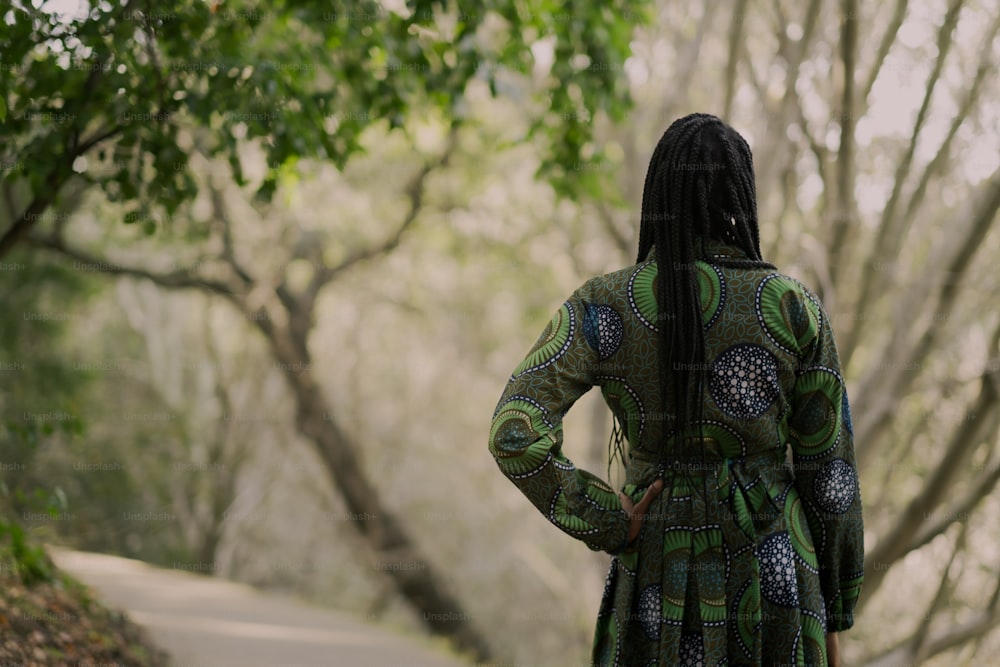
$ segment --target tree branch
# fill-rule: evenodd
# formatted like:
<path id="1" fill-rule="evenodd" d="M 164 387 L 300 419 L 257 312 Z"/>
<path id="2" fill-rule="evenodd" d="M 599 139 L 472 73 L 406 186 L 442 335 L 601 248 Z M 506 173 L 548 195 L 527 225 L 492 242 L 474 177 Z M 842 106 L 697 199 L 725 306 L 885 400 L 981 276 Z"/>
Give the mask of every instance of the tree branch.
<path id="1" fill-rule="evenodd" d="M 723 118 L 729 119 L 731 115 L 736 83 L 737 66 L 739 59 L 740 45 L 744 40 L 740 39 L 744 31 L 747 0 L 737 0 L 735 5 L 729 27 L 728 40 L 728 58 L 725 75 L 725 90 Z"/>
<path id="2" fill-rule="evenodd" d="M 248 286 L 254 284 L 254 279 L 236 257 L 232 233 L 231 219 L 227 210 L 223 191 L 210 180 L 208 187 L 213 215 L 213 219 L 219 227 L 223 244 L 221 258 L 230 266 L 234 273 L 244 285 Z"/>
<path id="3" fill-rule="evenodd" d="M 679 71 L 680 77 L 677 88 L 678 91 L 687 91 L 691 79 L 694 74 L 704 38 L 711 23 L 719 3 L 709 0 L 703 4 L 703 13 L 697 28 L 695 37 L 689 44 L 684 55 L 679 61 Z M 669 100 L 673 96 L 668 96 Z"/>
<path id="4" fill-rule="evenodd" d="M 909 143 L 896 169 L 892 191 L 879 223 L 875 241 L 869 254 L 863 264 L 859 295 L 856 301 L 857 307 L 868 307 L 875 287 L 875 265 L 879 257 L 895 257 L 898 253 L 898 245 L 893 249 L 887 248 L 888 241 L 896 238 L 896 210 L 900 200 L 905 181 L 909 175 L 919 138 L 930 109 L 931 101 L 953 41 L 952 37 L 964 0 L 950 0 L 946 16 L 938 32 L 937 40 L 938 54 L 926 85 L 926 90 L 918 112 Z M 843 346 L 842 361 L 844 366 L 848 366 L 864 327 L 865 320 L 859 318 L 848 332 Z"/>
<path id="5" fill-rule="evenodd" d="M 946 602 L 948 595 L 951 579 L 951 573 L 957 557 L 960 552 L 965 550 L 968 527 L 968 521 L 961 525 L 959 533 L 956 539 L 949 559 L 942 575 L 936 592 L 912 637 L 908 651 L 914 664 L 920 664 L 926 657 L 926 645 L 927 635 L 933 618 Z"/>
<path id="6" fill-rule="evenodd" d="M 596 210 L 598 214 L 598 218 L 617 246 L 626 257 L 630 256 L 631 242 L 625 236 L 615 223 L 613 216 L 606 203 L 602 201 L 597 203 Z"/>
<path id="7" fill-rule="evenodd" d="M 919 549 L 946 530 L 956 521 L 964 521 L 975 508 L 1000 482 L 1000 462 L 989 468 L 992 457 L 988 455 L 984 464 L 988 471 L 972 484 L 972 488 L 960 499 L 952 503 L 945 511 L 937 522 L 928 526 L 910 541 L 906 553 Z M 995 433 L 1000 425 L 1000 415 L 997 410 L 999 404 L 995 402 L 989 405 L 992 420 L 992 424 L 987 427 L 987 431 Z M 983 373 L 983 378 L 993 374 L 996 383 L 1000 384 L 1000 370 L 990 370 L 995 368 L 995 358 L 988 358 Z M 996 350 L 1000 344 L 1000 324 L 995 329 L 987 350 Z M 965 416 L 969 416 L 972 410 L 966 410 Z M 927 413 L 928 420 L 931 413 Z"/>
<path id="8" fill-rule="evenodd" d="M 924 526 L 933 511 L 947 495 L 960 468 L 969 458 L 977 445 L 981 442 L 986 422 L 1000 398 L 1000 373 L 983 374 L 979 395 L 966 411 L 961 424 L 955 431 L 943 455 L 924 484 L 920 493 L 915 496 L 899 514 L 891 529 L 884 534 L 865 558 L 866 563 L 874 564 L 866 578 L 861 604 L 878 590 L 890 565 L 906 554 L 911 536 Z"/>
<path id="9" fill-rule="evenodd" d="M 440 156 L 424 165 L 417 173 L 406 188 L 409 205 L 402 222 L 391 236 L 375 246 L 356 250 L 336 265 L 330 267 L 324 266 L 315 272 L 305 295 L 314 300 L 320 288 L 339 274 L 364 261 L 389 253 L 398 246 L 404 233 L 413 225 L 421 210 L 425 193 L 427 177 L 437 168 L 446 165 L 457 146 L 457 130 L 453 127 L 449 135 L 448 145 Z"/>
<path id="10" fill-rule="evenodd" d="M 754 89 L 763 108 L 767 111 L 768 107 L 766 90 L 753 64 L 751 53 L 747 44 L 744 42 L 741 46 L 743 50 L 742 56 L 747 65 L 746 69 L 747 75 L 750 80 L 751 85 Z"/>
<path id="11" fill-rule="evenodd" d="M 924 656 L 928 659 L 983 635 L 1000 625 L 1000 608 L 994 606 L 986 610 L 976 618 L 964 624 L 959 625 L 949 632 L 940 634 L 928 642 L 925 648 Z"/>
<path id="12" fill-rule="evenodd" d="M 79 144 L 71 131 L 69 140 L 76 145 L 67 150 L 66 155 L 49 173 L 40 192 L 36 193 L 28 206 L 0 239 L 0 259 L 4 256 L 33 229 L 71 176 L 73 163 L 77 157 L 84 154 L 94 146 L 120 132 L 123 127 L 117 126 L 98 132 Z"/>
<path id="13" fill-rule="evenodd" d="M 930 314 L 918 339 L 910 348 L 906 357 L 887 372 L 873 369 L 863 384 L 862 403 L 867 396 L 888 395 L 899 395 L 903 375 L 908 369 L 919 368 L 931 348 L 939 338 L 948 320 L 947 313 L 942 311 L 953 303 L 974 256 L 983 246 L 983 240 L 993 223 L 1000 205 L 1000 170 L 997 170 L 987 183 L 981 196 L 968 216 L 971 220 L 964 237 L 947 264 L 937 291 L 928 301 L 931 305 L 927 310 Z M 874 409 L 862 414 L 858 424 L 859 432 L 866 433 L 868 441 L 876 441 L 888 424 L 891 417 L 891 406 L 884 405 L 879 410 Z"/>
<path id="14" fill-rule="evenodd" d="M 840 134 L 836 168 L 836 189 L 837 203 L 832 223 L 832 238 L 828 254 L 832 285 L 837 285 L 838 272 L 843 263 L 837 259 L 844 256 L 844 244 L 854 226 L 854 169 L 855 129 L 857 119 L 855 113 L 855 76 L 859 20 L 857 0 L 842 0 L 842 21 L 840 47 L 842 64 L 842 89 L 839 118 Z"/>
<path id="15" fill-rule="evenodd" d="M 861 107 L 866 108 L 871 91 L 886 58 L 896 38 L 899 29 L 904 21 L 907 8 L 908 0 L 897 0 L 894 9 L 890 22 L 880 41 L 876 55 L 865 81 L 861 96 Z"/>
<path id="16" fill-rule="evenodd" d="M 124 128 L 120 125 L 115 125 L 105 130 L 98 131 L 93 135 L 79 144 L 73 154 L 73 159 L 85 153 L 98 144 L 120 133 Z"/>
<path id="17" fill-rule="evenodd" d="M 777 191 L 774 183 L 779 173 L 786 168 L 790 158 L 786 156 L 790 148 L 789 143 L 785 138 L 789 121 L 794 113 L 792 95 L 798 81 L 801 65 L 817 32 L 816 28 L 822 7 L 822 0 L 810 0 L 803 23 L 803 34 L 794 49 L 789 49 L 790 53 L 784 54 L 779 51 L 778 55 L 786 60 L 785 73 L 785 95 L 779 102 L 776 110 L 771 110 L 765 102 L 767 113 L 767 136 L 758 145 L 764 145 L 759 156 L 754 160 L 757 167 L 758 192 L 769 193 Z"/>
<path id="18" fill-rule="evenodd" d="M 943 534 L 953 523 L 960 521 L 965 521 L 978 504 L 995 489 L 1000 479 L 1000 464 L 996 464 L 990 472 L 981 476 L 974 484 L 973 488 L 962 498 L 951 505 L 941 514 L 941 518 L 935 523 L 927 527 L 912 539 L 906 550 L 907 553 L 920 549 L 939 535 Z M 993 413 L 995 418 L 996 412 L 994 408 Z"/>
<path id="19" fill-rule="evenodd" d="M 31 202 L 12 225 L 0 238 L 0 258 L 6 256 L 15 245 L 25 237 L 28 233 L 39 221 L 65 182 L 68 178 L 68 170 L 60 164 L 50 172 L 40 193 L 36 193 Z"/>
<path id="20" fill-rule="evenodd" d="M 973 640 L 979 640 L 992 629 L 1000 625 L 1000 608 L 993 603 L 1000 593 L 1000 581 L 999 579 L 990 602 L 984 610 L 974 619 L 945 632 L 940 632 L 933 636 L 928 632 L 931 614 L 925 615 L 923 623 L 911 637 L 898 642 L 893 646 L 868 659 L 864 663 L 865 667 L 891 667 L 902 664 L 918 665 L 939 654 Z M 931 606 L 932 613 L 936 609 L 950 569 L 958 549 L 957 542 L 935 599 Z M 958 540 L 964 541 L 967 526 L 964 526 Z"/>
<path id="21" fill-rule="evenodd" d="M 194 275 L 189 271 L 181 270 L 164 273 L 155 272 L 144 268 L 127 266 L 116 264 L 80 249 L 68 246 L 60 236 L 51 235 L 32 235 L 27 239 L 30 245 L 50 250 L 70 258 L 92 270 L 110 275 L 127 276 L 147 279 L 159 286 L 171 289 L 196 289 L 216 294 L 231 299 L 239 295 L 238 291 L 228 284 Z"/>
<path id="22" fill-rule="evenodd" d="M 912 225 L 918 209 L 924 198 L 930 179 L 942 169 L 947 162 L 952 142 L 958 131 L 968 117 L 979 97 L 982 85 L 995 68 L 991 54 L 991 46 L 1000 27 L 1000 14 L 998 14 L 989 30 L 983 44 L 979 51 L 982 55 L 973 81 L 963 98 L 958 111 L 952 120 L 947 134 L 934 157 L 924 169 L 917 186 L 910 198 L 901 220 L 902 225 L 899 236 L 904 239 Z"/>

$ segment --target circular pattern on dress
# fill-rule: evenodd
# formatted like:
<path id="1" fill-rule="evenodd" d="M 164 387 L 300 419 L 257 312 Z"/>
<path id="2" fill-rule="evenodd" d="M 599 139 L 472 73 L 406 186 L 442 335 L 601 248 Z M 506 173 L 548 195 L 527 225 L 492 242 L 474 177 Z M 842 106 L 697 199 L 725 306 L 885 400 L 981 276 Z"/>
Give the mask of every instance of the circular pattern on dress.
<path id="1" fill-rule="evenodd" d="M 817 474 L 814 480 L 814 491 L 817 504 L 823 511 L 834 514 L 842 514 L 848 511 L 854 499 L 857 488 L 857 476 L 853 467 L 846 461 L 840 458 L 835 458 L 827 463 Z"/>
<path id="2" fill-rule="evenodd" d="M 615 415 L 624 415 L 624 419 L 618 418 L 624 427 L 626 439 L 630 444 L 635 445 L 641 442 L 641 438 L 645 425 L 645 411 L 638 392 L 626 383 L 625 378 L 603 375 L 596 375 L 595 379 L 601 387 L 601 392 L 608 406 Z"/>
<path id="3" fill-rule="evenodd" d="M 695 265 L 697 276 L 703 323 L 706 329 L 711 327 L 722 312 L 726 297 L 726 285 L 722 273 L 718 268 L 703 261 L 697 261 Z"/>
<path id="4" fill-rule="evenodd" d="M 728 554 L 725 548 L 722 530 L 716 526 L 710 526 L 696 532 L 693 536 L 694 558 L 689 567 L 692 571 L 690 575 L 696 578 L 698 591 L 700 616 L 704 625 L 722 625 L 726 618 L 726 583 L 729 569 Z"/>
<path id="5" fill-rule="evenodd" d="M 592 349 L 596 351 L 600 360 L 605 360 L 614 354 L 619 348 L 622 342 L 624 329 L 621 315 L 612 306 L 604 305 L 586 304 L 583 323 L 583 331 L 585 339 Z"/>
<path id="6" fill-rule="evenodd" d="M 654 331 L 658 331 L 656 324 L 659 314 L 659 308 L 656 296 L 656 280 L 658 273 L 657 263 L 650 261 L 639 266 L 629 279 L 627 287 L 627 297 L 634 313 L 643 324 Z"/>
<path id="7" fill-rule="evenodd" d="M 585 520 L 569 511 L 567 499 L 562 488 L 558 488 L 550 499 L 548 517 L 550 521 L 571 535 L 582 536 L 596 533 L 597 529 Z"/>
<path id="8" fill-rule="evenodd" d="M 600 509 L 612 507 L 614 502 L 619 498 L 618 493 L 605 481 L 595 476 L 590 476 L 586 483 L 584 494 L 584 499 L 591 501 Z"/>
<path id="9" fill-rule="evenodd" d="M 752 655 L 751 647 L 754 642 L 754 637 L 761 623 L 761 600 L 751 579 L 746 579 L 737 593 L 732 607 L 733 611 L 730 617 L 731 622 L 735 624 L 737 639 L 745 655 Z"/>
<path id="10" fill-rule="evenodd" d="M 791 664 L 819 664 L 822 656 L 826 653 L 825 629 L 823 620 L 810 613 L 802 613 L 801 618 L 800 638 L 798 638 L 795 656 L 797 661 Z"/>
<path id="11" fill-rule="evenodd" d="M 679 436 L 675 430 L 667 438 L 666 451 L 681 453 L 685 452 L 685 446 L 690 449 L 684 459 L 700 461 L 701 457 L 701 448 L 705 448 L 713 457 L 717 456 L 726 459 L 738 459 L 746 456 L 746 445 L 738 432 L 731 427 L 721 422 L 710 420 L 704 420 L 693 424 L 683 430 Z M 701 429 L 701 436 L 702 440 L 698 440 L 698 427 L 700 423 Z"/>
<path id="12" fill-rule="evenodd" d="M 796 607 L 798 603 L 798 593 L 793 549 L 787 532 L 782 531 L 766 538 L 758 547 L 757 554 L 760 565 L 760 583 L 762 596 L 771 603 L 783 607 Z"/>
<path id="13" fill-rule="evenodd" d="M 665 621 L 680 624 L 683 618 L 689 571 L 689 565 L 693 540 L 692 533 L 689 529 L 681 528 L 674 528 L 666 531 L 663 538 L 664 549 L 663 556 L 663 580 L 664 588 L 662 592 L 663 610 L 663 617 Z"/>
<path id="14" fill-rule="evenodd" d="M 546 431 L 550 426 L 545 419 L 541 407 L 534 400 L 521 396 L 513 396 L 499 407 L 491 427 L 490 440 L 490 449 L 498 464 L 506 475 L 517 478 L 525 477 L 537 474 L 549 459 L 549 449 L 544 441 L 539 441 L 542 432 Z"/>
<path id="15" fill-rule="evenodd" d="M 802 632 L 800 626 L 796 631 L 788 657 L 788 664 L 795 665 L 805 664 L 804 655 L 800 645 Z"/>
<path id="16" fill-rule="evenodd" d="M 792 279 L 779 274 L 772 274 L 765 277 L 757 287 L 755 307 L 758 321 L 765 332 L 772 341 L 784 350 L 798 356 L 814 341 L 818 333 L 821 318 L 817 305 L 804 291 L 800 284 Z"/>
<path id="17" fill-rule="evenodd" d="M 538 340 L 532 350 L 515 370 L 513 376 L 515 378 L 521 375 L 544 368 L 563 356 L 570 347 L 576 333 L 576 316 L 573 308 L 567 300 L 555 313 Z"/>
<path id="18" fill-rule="evenodd" d="M 739 344 L 727 349 L 712 363 L 709 383 L 710 391 L 715 402 L 726 414 L 734 418 L 744 420 L 758 417 L 768 410 L 780 393 L 778 382 L 777 362 L 772 354 L 766 348 L 751 344 Z"/>
<path id="19" fill-rule="evenodd" d="M 704 647 L 702 635 L 699 633 L 682 633 L 679 646 L 678 663 L 681 667 L 700 667 L 704 665 Z"/>
<path id="20" fill-rule="evenodd" d="M 793 447 L 796 455 L 806 458 L 815 458 L 823 456 L 839 439 L 843 401 L 843 386 L 840 376 L 833 370 L 823 367 L 815 367 L 800 375 L 796 380 L 795 391 L 792 403 L 792 414 L 789 421 Z"/>
<path id="21" fill-rule="evenodd" d="M 658 585 L 650 585 L 643 589 L 639 596 L 637 612 L 637 618 L 641 627 L 650 640 L 655 641 L 659 638 L 661 620 L 662 598 L 662 588 Z"/>
<path id="22" fill-rule="evenodd" d="M 494 421 L 491 437 L 496 453 L 502 455 L 507 452 L 520 452 L 528 445 L 539 437 L 539 433 L 535 426 L 533 416 L 526 411 L 515 408 L 503 410 Z"/>
<path id="23" fill-rule="evenodd" d="M 799 559 L 810 571 L 818 572 L 818 562 L 815 547 L 807 521 L 801 497 L 796 493 L 789 502 L 787 513 L 789 532 L 792 545 Z"/>

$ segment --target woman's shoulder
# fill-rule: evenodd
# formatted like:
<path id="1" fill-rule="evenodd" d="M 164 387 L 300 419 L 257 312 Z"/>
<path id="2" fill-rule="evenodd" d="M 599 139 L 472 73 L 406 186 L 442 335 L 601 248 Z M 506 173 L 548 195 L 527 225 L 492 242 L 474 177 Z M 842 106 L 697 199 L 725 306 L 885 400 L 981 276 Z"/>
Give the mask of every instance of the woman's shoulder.
<path id="1" fill-rule="evenodd" d="M 584 301 L 612 301 L 622 299 L 628 300 L 628 293 L 634 289 L 636 281 L 647 277 L 651 283 L 656 274 L 656 260 L 648 260 L 640 263 L 633 264 L 611 272 L 594 276 L 587 280 L 577 291 L 577 295 Z"/>

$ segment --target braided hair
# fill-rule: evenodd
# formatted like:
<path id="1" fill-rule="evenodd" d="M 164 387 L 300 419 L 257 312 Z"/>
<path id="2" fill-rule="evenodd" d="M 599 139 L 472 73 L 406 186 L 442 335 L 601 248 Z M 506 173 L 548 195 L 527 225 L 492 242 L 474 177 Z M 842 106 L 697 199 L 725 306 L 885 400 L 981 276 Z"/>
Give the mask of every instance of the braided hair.
<path id="1" fill-rule="evenodd" d="M 703 324 L 695 260 L 703 259 L 702 241 L 709 238 L 741 249 L 747 258 L 712 259 L 714 263 L 751 268 L 775 268 L 761 260 L 756 199 L 755 178 L 750 148 L 742 136 L 716 116 L 697 112 L 674 121 L 662 136 L 653 153 L 646 176 L 642 200 L 637 262 L 643 262 L 655 247 L 659 314 L 659 372 L 662 405 L 674 408 L 667 431 L 677 435 L 673 440 L 677 449 L 683 444 L 682 432 L 700 438 L 704 404 L 703 392 L 705 373 Z M 612 436 L 618 456 L 623 460 L 620 430 L 617 426 Z M 664 461 L 677 457 L 678 451 L 667 451 L 664 445 Z"/>

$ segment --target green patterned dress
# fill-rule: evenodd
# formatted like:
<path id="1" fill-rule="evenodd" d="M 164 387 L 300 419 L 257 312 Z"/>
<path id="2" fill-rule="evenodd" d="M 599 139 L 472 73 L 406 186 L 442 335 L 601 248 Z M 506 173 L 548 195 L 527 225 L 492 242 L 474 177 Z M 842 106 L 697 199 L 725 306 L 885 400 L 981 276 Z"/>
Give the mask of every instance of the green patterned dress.
<path id="1" fill-rule="evenodd" d="M 643 263 L 587 281 L 560 307 L 530 352 L 515 370 L 495 410 L 488 447 L 503 472 L 553 524 L 592 548 L 613 554 L 597 621 L 592 658 L 595 665 L 641 666 L 706 665 L 827 665 L 824 632 L 850 629 L 863 575 L 863 528 L 849 405 L 828 317 L 816 297 L 795 280 L 767 268 L 740 268 L 740 250 L 708 241 L 697 264 L 705 338 L 705 402 L 702 440 L 668 431 L 669 395 L 665 405 L 659 396 L 656 281 L 657 267 L 652 251 Z M 648 485 L 661 476 L 668 481 L 662 494 L 653 502 L 636 547 L 624 553 L 629 526 L 616 491 L 600 478 L 574 466 L 563 451 L 562 418 L 575 401 L 593 386 L 599 386 L 610 409 L 624 427 L 628 450 L 624 491 L 637 502 Z M 682 460 L 664 461 L 663 443 L 682 437 Z"/>

